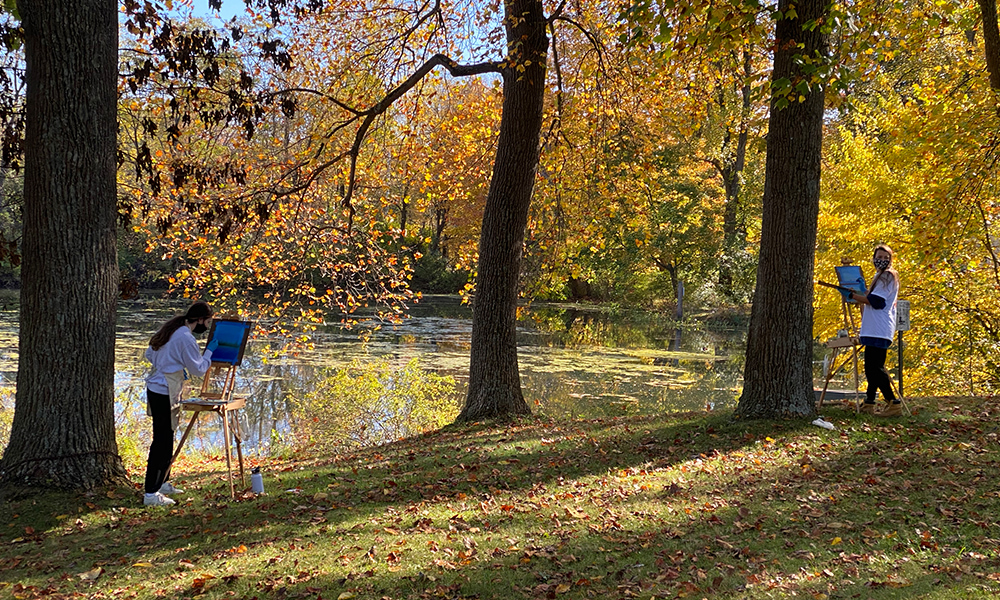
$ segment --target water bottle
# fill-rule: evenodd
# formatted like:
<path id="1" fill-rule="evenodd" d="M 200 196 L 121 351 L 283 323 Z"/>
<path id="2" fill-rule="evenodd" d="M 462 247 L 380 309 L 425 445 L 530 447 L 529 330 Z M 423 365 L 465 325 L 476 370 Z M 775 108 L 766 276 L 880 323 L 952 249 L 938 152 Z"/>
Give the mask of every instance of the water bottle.
<path id="1" fill-rule="evenodd" d="M 252 487 L 252 491 L 257 494 L 264 494 L 264 488 L 262 476 L 259 467 L 254 467 L 252 470 L 251 481 Z"/>

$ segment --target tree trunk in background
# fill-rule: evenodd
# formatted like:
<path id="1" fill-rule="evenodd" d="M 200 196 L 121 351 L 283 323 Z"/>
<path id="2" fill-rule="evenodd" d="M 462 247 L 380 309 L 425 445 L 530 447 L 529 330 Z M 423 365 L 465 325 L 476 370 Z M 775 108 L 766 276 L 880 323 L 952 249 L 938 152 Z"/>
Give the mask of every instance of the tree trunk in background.
<path id="1" fill-rule="evenodd" d="M 998 26 L 996 0 L 979 0 L 983 25 L 985 55 L 991 88 L 1000 91 L 1000 26 Z"/>
<path id="2" fill-rule="evenodd" d="M 747 343 L 743 393 L 735 410 L 740 418 L 768 418 L 816 415 L 812 378 L 813 318 L 813 281 L 815 246 L 819 203 L 824 96 L 822 87 L 814 86 L 801 103 L 796 92 L 789 94 L 790 104 L 781 110 L 776 107 L 777 98 L 772 95 L 767 142 L 760 256 Z M 804 77 L 795 62 L 796 55 L 810 57 L 826 51 L 820 27 L 802 27 L 824 17 L 829 7 L 829 0 L 803 0 L 795 3 L 796 17 L 778 19 L 772 82 L 787 78 L 794 85 Z M 790 0 L 779 0 L 778 11 L 783 14 L 791 5 Z"/>
<path id="3" fill-rule="evenodd" d="M 477 280 L 474 303 L 468 396 L 458 421 L 469 421 L 531 413 L 521 391 L 516 344 L 516 315 L 522 246 L 539 154 L 539 143 L 542 119 L 548 44 L 545 18 L 540 0 L 507 0 L 504 7 L 509 57 L 503 74 L 504 88 L 503 108 L 496 156 L 482 223 Z"/>
<path id="4" fill-rule="evenodd" d="M 740 87 L 741 110 L 737 133 L 727 127 L 724 147 L 732 145 L 734 133 L 736 138 L 735 149 L 731 157 L 727 156 L 716 165 L 724 184 L 726 199 L 723 216 L 723 260 L 721 261 L 718 281 L 722 293 L 731 299 L 735 297 L 733 281 L 733 264 L 728 255 L 745 247 L 745 231 L 740 221 L 741 203 L 741 184 L 746 161 L 746 156 L 749 134 L 749 121 L 751 114 L 752 90 L 749 82 L 753 74 L 751 54 L 744 50 L 743 55 L 743 83 Z M 720 107 L 723 106 L 723 96 L 720 92 Z"/>
<path id="5" fill-rule="evenodd" d="M 2 483 L 87 490 L 102 484 L 128 482 L 117 448 L 114 424 L 114 356 L 118 269 L 116 259 L 116 176 L 118 8 L 114 0 L 18 0 L 25 40 L 27 125 L 26 130 L 19 359 L 15 412 L 10 440 L 0 465 Z"/>

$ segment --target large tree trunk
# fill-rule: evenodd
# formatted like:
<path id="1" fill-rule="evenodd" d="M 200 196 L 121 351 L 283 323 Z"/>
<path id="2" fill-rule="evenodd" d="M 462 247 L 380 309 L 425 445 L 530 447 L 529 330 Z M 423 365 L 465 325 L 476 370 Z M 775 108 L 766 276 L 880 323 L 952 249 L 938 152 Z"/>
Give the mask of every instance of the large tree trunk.
<path id="1" fill-rule="evenodd" d="M 117 3 L 113 0 L 18 0 L 25 41 L 27 117 L 25 139 L 25 167 L 19 361 L 15 411 L 10 440 L 0 465 L 0 482 L 86 490 L 101 484 L 127 482 L 116 444 L 114 424 L 114 351 L 118 272 L 115 248 L 117 96 Z"/>
<path id="2" fill-rule="evenodd" d="M 996 0 L 978 0 L 983 23 L 984 45 L 985 55 L 991 88 L 995 90 L 1000 90 L 1000 26 L 998 26 Z"/>
<path id="3" fill-rule="evenodd" d="M 742 418 L 771 418 L 789 416 L 812 416 L 816 412 L 812 381 L 813 279 L 815 244 L 818 214 L 824 97 L 822 88 L 815 84 L 800 103 L 798 91 L 788 94 L 789 105 L 781 109 L 777 95 L 772 95 L 766 153 L 766 167 L 760 256 L 747 344 L 743 392 L 735 412 Z M 795 3 L 796 17 L 778 19 L 772 81 L 790 80 L 793 88 L 800 81 L 808 79 L 796 64 L 796 56 L 814 57 L 826 50 L 820 27 L 802 27 L 808 23 L 819 22 L 828 10 L 829 0 L 804 0 Z M 792 4 L 791 0 L 779 0 L 778 12 L 784 14 Z"/>
<path id="4" fill-rule="evenodd" d="M 471 345 L 469 388 L 465 405 L 457 420 L 468 421 L 531 413 L 521 391 L 516 344 L 516 315 L 519 275 L 523 241 L 538 159 L 543 108 L 548 40 L 541 0 L 506 0 L 505 5 L 505 22 L 507 26 L 508 58 L 503 72 L 504 90 L 503 109 L 496 156 L 482 224 Z"/>

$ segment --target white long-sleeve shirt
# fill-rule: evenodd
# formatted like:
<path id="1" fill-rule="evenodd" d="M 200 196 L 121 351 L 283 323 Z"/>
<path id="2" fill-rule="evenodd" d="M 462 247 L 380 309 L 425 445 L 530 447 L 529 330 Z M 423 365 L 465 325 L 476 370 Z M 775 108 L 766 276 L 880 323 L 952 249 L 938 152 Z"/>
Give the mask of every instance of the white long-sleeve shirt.
<path id="1" fill-rule="evenodd" d="M 884 306 L 875 309 L 873 305 L 864 306 L 859 336 L 886 339 L 891 341 L 894 337 L 896 325 L 896 308 L 899 285 L 897 279 L 890 273 L 885 273 L 869 292 L 869 299 L 871 303 L 871 297 L 876 296 L 884 299 Z"/>
<path id="2" fill-rule="evenodd" d="M 146 387 L 152 392 L 169 395 L 167 380 L 164 374 L 177 372 L 186 369 L 192 374 L 198 376 L 204 375 L 211 364 L 212 351 L 206 350 L 203 356 L 200 348 L 189 327 L 182 325 L 171 336 L 168 342 L 157 351 L 148 346 L 144 356 L 153 364 L 153 370 L 147 378 Z"/>

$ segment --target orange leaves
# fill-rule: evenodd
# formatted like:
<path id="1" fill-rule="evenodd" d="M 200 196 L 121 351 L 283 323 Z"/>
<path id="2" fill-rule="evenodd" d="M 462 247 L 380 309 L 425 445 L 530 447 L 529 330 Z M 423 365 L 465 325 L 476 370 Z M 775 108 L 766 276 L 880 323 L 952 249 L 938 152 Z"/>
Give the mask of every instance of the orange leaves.
<path id="1" fill-rule="evenodd" d="M 195 578 L 192 582 L 191 587 L 193 590 L 200 591 L 204 589 L 207 582 L 215 578 L 213 575 L 207 574 L 203 574 Z"/>

